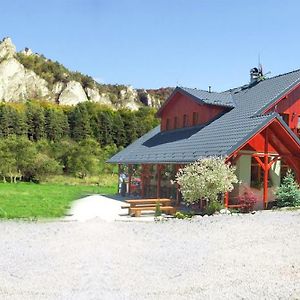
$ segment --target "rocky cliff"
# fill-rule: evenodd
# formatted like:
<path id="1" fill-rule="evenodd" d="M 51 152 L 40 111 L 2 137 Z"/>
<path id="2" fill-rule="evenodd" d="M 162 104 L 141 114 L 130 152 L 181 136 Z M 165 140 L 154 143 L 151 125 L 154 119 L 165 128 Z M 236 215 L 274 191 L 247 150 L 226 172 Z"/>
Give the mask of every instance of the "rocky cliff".
<path id="1" fill-rule="evenodd" d="M 4 38 L 0 43 L 0 101 L 11 102 L 9 101 L 23 102 L 29 99 L 39 99 L 54 102 L 65 105 L 75 105 L 80 102 L 91 101 L 106 105 L 115 108 L 127 108 L 131 110 L 135 110 L 144 105 L 158 108 L 164 101 L 171 92 L 171 88 L 155 90 L 136 90 L 130 86 L 120 85 L 109 85 L 99 84 L 90 77 L 77 72 L 72 72 L 57 62 L 54 62 L 41 55 L 34 53 L 28 47 L 18 53 L 10 38 Z"/>

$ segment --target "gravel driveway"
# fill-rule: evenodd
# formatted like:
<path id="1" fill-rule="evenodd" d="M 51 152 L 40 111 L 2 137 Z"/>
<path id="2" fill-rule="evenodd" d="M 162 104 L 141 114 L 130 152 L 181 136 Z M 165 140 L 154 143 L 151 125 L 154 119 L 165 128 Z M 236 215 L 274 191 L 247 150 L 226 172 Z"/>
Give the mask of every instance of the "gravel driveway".
<path id="1" fill-rule="evenodd" d="M 43 222 L 33 223 L 9 221 L 0 221 L 0 299 L 146 299 L 300 299 L 300 210 L 289 212 L 263 212 L 251 215 L 206 217 L 191 221 L 181 220 L 170 220 L 164 223 L 134 222 L 107 222 L 96 218 L 85 222 Z"/>

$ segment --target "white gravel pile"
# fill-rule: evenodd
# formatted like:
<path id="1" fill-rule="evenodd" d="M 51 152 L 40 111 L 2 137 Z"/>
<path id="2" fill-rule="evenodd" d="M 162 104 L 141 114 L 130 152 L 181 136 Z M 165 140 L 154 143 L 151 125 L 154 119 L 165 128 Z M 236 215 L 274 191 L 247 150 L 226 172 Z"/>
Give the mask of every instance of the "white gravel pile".
<path id="1" fill-rule="evenodd" d="M 254 215 L 222 216 L 200 218 L 193 221 L 179 220 L 171 220 L 163 223 L 121 222 L 107 222 L 97 219 L 84 222 L 50 222 L 46 223 L 0 222 L 0 299 L 190 299 L 300 299 L 300 210 L 291 212 L 262 212 Z"/>

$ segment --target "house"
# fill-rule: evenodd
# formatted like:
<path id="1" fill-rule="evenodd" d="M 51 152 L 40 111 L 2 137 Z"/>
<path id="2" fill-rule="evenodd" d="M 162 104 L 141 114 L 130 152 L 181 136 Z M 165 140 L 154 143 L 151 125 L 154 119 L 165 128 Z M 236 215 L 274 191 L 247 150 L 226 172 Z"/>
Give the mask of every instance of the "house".
<path id="1" fill-rule="evenodd" d="M 179 168 L 198 159 L 210 156 L 223 156 L 229 162 L 235 165 L 237 175 L 242 184 L 237 186 L 230 194 L 225 195 L 225 206 L 235 203 L 237 196 L 245 186 L 252 189 L 258 195 L 260 208 L 266 208 L 269 202 L 274 200 L 274 190 L 280 183 L 281 179 L 289 167 L 294 171 L 296 179 L 300 182 L 300 85 L 300 69 L 264 80 L 261 68 L 253 68 L 250 73 L 250 82 L 245 85 L 222 92 L 207 91 L 181 87 L 177 87 L 156 114 L 161 120 L 161 124 L 112 157 L 109 162 L 119 164 L 120 168 L 126 166 L 129 171 L 129 181 L 132 176 L 138 176 L 142 179 L 141 188 L 141 197 L 173 197 L 179 201 L 181 196 L 177 186 L 171 182 Z"/>

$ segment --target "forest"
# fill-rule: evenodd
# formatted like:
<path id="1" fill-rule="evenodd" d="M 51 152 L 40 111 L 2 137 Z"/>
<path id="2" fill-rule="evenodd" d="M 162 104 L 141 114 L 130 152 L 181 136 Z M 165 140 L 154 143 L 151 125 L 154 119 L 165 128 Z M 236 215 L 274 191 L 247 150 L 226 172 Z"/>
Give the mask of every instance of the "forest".
<path id="1" fill-rule="evenodd" d="M 75 106 L 59 106 L 53 103 L 37 101 L 29 101 L 25 103 L 1 103 L 0 108 L 0 176 L 3 181 L 17 182 L 18 180 L 40 182 L 49 176 L 61 174 L 82 178 L 90 176 L 113 172 L 114 166 L 104 163 L 109 157 L 126 146 L 158 124 L 158 120 L 155 116 L 155 108 L 143 107 L 136 111 L 132 111 L 124 109 L 116 110 L 90 102 L 80 103 Z"/>

